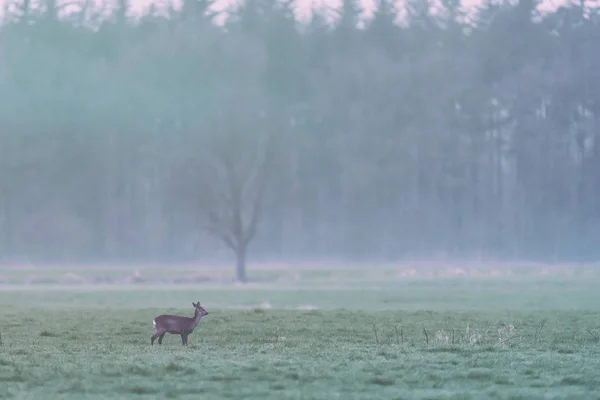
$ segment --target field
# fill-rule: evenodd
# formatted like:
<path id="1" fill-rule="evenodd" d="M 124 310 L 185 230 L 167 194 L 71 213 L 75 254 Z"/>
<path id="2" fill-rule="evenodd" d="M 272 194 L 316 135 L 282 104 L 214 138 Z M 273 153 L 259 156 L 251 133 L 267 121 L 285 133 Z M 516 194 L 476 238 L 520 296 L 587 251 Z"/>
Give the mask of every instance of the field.
<path id="1" fill-rule="evenodd" d="M 0 398 L 29 399 L 127 399 L 132 398 L 241 399 L 600 399 L 600 269 L 593 266 L 432 266 L 415 265 L 365 268 L 287 268 L 272 266 L 249 271 L 255 281 L 243 286 L 230 283 L 227 270 L 200 268 L 119 270 L 104 268 L 54 268 L 0 269 Z M 163 312 L 192 316 L 192 302 L 198 299 L 209 312 L 189 338 L 189 347 L 182 346 L 179 336 L 167 335 L 163 346 L 150 346 L 153 318 Z M 165 281 L 166 277 L 180 276 L 179 283 Z"/>

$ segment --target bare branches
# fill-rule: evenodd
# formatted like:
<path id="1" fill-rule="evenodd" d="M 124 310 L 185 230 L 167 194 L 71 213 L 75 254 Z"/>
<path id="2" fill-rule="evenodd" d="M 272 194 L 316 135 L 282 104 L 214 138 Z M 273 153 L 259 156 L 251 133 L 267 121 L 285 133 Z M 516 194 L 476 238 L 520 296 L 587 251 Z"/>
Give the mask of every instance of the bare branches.
<path id="1" fill-rule="evenodd" d="M 258 223 L 262 216 L 263 205 L 271 171 L 272 171 L 274 158 L 274 135 L 269 135 L 265 150 L 257 170 L 252 184 L 254 193 L 255 193 L 251 208 L 249 222 L 243 237 L 244 243 L 247 245 L 252 239 L 255 236 Z"/>
<path id="2" fill-rule="evenodd" d="M 179 180 L 178 187 L 183 187 L 190 199 L 188 203 L 200 218 L 199 226 L 204 230 L 220 240 L 236 254 L 238 269 L 238 278 L 244 281 L 245 258 L 249 244 L 255 236 L 262 217 L 266 195 L 271 179 L 275 158 L 278 154 L 276 143 L 276 137 L 279 132 L 274 127 L 273 121 L 267 121 L 259 112 L 251 113 L 242 107 L 242 111 L 235 109 L 227 114 L 222 108 L 210 118 L 205 128 L 207 132 L 199 136 L 202 145 L 187 161 L 187 169 L 184 177 L 178 176 Z"/>
<path id="3" fill-rule="evenodd" d="M 224 224 L 220 223 L 218 219 L 213 219 L 213 221 L 203 225 L 204 229 L 213 235 L 219 238 L 230 248 L 235 251 L 237 247 L 237 244 L 234 237 L 227 230 L 223 228 Z"/>

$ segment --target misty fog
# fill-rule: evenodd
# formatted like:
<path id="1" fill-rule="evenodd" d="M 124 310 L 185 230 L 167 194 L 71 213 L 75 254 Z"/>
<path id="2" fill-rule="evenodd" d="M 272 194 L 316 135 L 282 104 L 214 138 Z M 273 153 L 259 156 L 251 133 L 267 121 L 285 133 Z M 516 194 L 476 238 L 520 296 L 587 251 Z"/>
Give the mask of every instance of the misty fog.
<path id="1" fill-rule="evenodd" d="M 443 10 L 432 16 L 426 2 L 410 1 L 404 9 L 396 9 L 390 0 L 380 0 L 372 19 L 360 21 L 361 10 L 349 0 L 336 12 L 335 23 L 327 23 L 334 10 L 314 8 L 308 21 L 295 21 L 292 2 L 252 0 L 229 12 L 224 25 L 213 24 L 207 0 L 185 1 L 180 10 L 170 9 L 168 18 L 150 13 L 136 22 L 127 18 L 129 4 L 123 0 L 106 20 L 84 3 L 66 15 L 50 0 L 42 9 L 25 0 L 12 2 L 0 28 L 0 259 L 39 262 L 178 262 L 229 258 L 233 249 L 254 261 L 332 259 L 360 262 L 386 262 L 411 258 L 590 261 L 600 256 L 600 50 L 600 11 L 580 3 L 540 15 L 533 0 L 482 5 L 466 23 L 457 1 L 443 1 Z"/>

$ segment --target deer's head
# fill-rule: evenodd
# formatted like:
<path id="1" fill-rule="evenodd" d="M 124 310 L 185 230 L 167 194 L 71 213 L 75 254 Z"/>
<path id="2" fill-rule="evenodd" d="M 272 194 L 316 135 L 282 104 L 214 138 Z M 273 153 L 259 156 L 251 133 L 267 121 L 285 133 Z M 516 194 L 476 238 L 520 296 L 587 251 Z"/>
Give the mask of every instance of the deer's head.
<path id="1" fill-rule="evenodd" d="M 192 303 L 195 309 L 195 312 L 196 316 L 200 316 L 201 317 L 209 314 L 200 304 L 199 300 L 197 303 Z"/>

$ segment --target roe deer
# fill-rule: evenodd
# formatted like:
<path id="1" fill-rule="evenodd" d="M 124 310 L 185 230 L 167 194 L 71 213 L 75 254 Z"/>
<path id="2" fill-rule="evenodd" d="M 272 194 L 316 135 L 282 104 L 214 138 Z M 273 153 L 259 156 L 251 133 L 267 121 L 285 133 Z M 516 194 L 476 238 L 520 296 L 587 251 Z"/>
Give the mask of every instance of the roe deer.
<path id="1" fill-rule="evenodd" d="M 161 345 L 165 333 L 176 334 L 181 335 L 182 345 L 187 345 L 188 339 L 188 335 L 193 332 L 193 331 L 200 321 L 202 317 L 209 314 L 200 304 L 200 302 L 192 303 L 195 309 L 195 313 L 193 318 L 171 315 L 160 315 L 153 320 L 153 324 L 156 332 L 151 338 L 151 345 L 153 345 L 155 339 L 158 338 L 158 344 Z"/>

